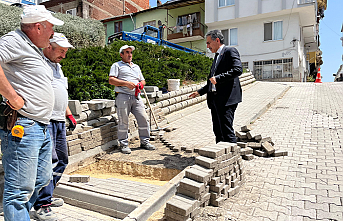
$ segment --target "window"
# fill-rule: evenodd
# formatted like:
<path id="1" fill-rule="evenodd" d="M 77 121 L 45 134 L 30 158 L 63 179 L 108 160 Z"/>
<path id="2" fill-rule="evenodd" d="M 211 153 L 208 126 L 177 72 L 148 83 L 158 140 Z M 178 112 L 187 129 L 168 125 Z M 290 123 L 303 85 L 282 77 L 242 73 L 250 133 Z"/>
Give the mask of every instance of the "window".
<path id="1" fill-rule="evenodd" d="M 281 78 L 292 77 L 292 69 L 293 65 L 292 58 L 288 59 L 279 59 L 275 60 L 259 61 L 254 62 L 254 75 L 257 80 L 262 79 Z M 243 62 L 242 64 L 242 65 L 244 69 Z"/>
<path id="2" fill-rule="evenodd" d="M 227 29 L 221 30 L 222 33 L 224 37 L 224 44 L 227 45 L 233 46 L 238 45 L 238 37 L 237 32 L 238 34 L 238 30 L 237 28 L 233 28 L 231 29 Z"/>
<path id="3" fill-rule="evenodd" d="M 122 30 L 122 21 L 118 21 L 120 22 L 115 22 L 114 25 L 114 33 L 121 32 Z"/>
<path id="4" fill-rule="evenodd" d="M 230 46 L 237 45 L 238 45 L 238 41 L 237 34 L 238 30 L 237 28 L 233 28 L 231 29 L 230 30 Z"/>
<path id="5" fill-rule="evenodd" d="M 219 0 L 219 7 L 221 7 L 233 5 L 235 4 L 235 0 Z"/>
<path id="6" fill-rule="evenodd" d="M 67 9 L 66 14 L 69 14 L 73 16 L 76 16 L 77 10 L 78 9 L 74 8 L 69 10 L 68 11 Z"/>
<path id="7" fill-rule="evenodd" d="M 155 27 L 156 27 L 156 20 L 151 21 L 145 22 L 144 21 L 143 26 L 149 25 Z"/>
<path id="8" fill-rule="evenodd" d="M 274 22 L 264 23 L 264 41 L 277 40 L 282 40 L 283 36 L 282 32 L 283 26 L 283 21 L 278 21 Z"/>
<path id="9" fill-rule="evenodd" d="M 222 33 L 224 37 L 224 44 L 227 45 L 228 45 L 228 29 L 224 29 L 226 30 L 221 30 Z"/>
<path id="10" fill-rule="evenodd" d="M 242 62 L 242 68 L 244 69 L 248 69 L 248 62 Z"/>

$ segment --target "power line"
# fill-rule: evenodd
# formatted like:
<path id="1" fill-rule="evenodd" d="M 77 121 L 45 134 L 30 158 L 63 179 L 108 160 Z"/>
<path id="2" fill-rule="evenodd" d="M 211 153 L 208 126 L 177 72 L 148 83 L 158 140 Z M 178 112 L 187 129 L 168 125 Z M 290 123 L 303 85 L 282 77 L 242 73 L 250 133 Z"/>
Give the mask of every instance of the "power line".
<path id="1" fill-rule="evenodd" d="M 336 34 L 340 37 L 340 34 L 339 34 L 335 31 L 332 29 L 327 25 L 326 24 L 324 21 L 325 20 L 322 20 L 323 24 L 329 28 L 332 32 Z"/>

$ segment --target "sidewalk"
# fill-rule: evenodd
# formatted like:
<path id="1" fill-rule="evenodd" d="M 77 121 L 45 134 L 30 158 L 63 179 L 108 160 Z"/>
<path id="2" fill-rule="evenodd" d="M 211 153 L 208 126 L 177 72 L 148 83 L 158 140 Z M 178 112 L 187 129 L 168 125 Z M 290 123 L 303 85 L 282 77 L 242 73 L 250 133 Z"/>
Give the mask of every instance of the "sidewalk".
<path id="1" fill-rule="evenodd" d="M 210 220 L 230 220 L 257 221 L 262 220 L 283 221 L 288 220 L 292 221 L 325 220 L 343 220 L 343 154 L 342 150 L 343 124 L 343 83 L 325 83 L 321 84 L 305 83 L 288 83 L 292 86 L 286 94 L 280 99 L 259 119 L 253 125 L 253 129 L 265 136 L 271 136 L 277 148 L 288 151 L 288 157 L 262 158 L 256 157 L 251 161 L 245 161 L 247 176 L 247 181 L 238 195 L 225 201 L 224 205 L 220 208 L 206 207 L 195 221 Z"/>
<path id="2" fill-rule="evenodd" d="M 263 82 L 257 82 L 252 86 L 243 91 L 243 95 L 242 102 L 238 104 L 238 107 L 235 113 L 234 126 L 236 128 L 249 124 L 264 113 L 269 107 L 289 89 L 289 85 L 281 83 Z M 168 125 L 170 127 L 176 127 L 177 129 L 164 135 L 167 140 L 172 142 L 174 145 L 190 147 L 190 148 L 199 147 L 203 147 L 207 145 L 216 143 L 212 128 L 212 123 L 210 110 L 206 107 L 192 114 L 175 121 Z"/>

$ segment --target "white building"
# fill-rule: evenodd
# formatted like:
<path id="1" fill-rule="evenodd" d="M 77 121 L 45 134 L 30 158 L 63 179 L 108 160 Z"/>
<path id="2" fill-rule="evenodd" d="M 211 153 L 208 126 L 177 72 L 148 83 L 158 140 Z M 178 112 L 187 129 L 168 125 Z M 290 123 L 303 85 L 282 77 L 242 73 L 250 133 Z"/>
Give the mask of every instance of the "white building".
<path id="1" fill-rule="evenodd" d="M 19 4 L 26 5 L 35 5 L 37 4 L 37 0 L 0 0 L 0 4 L 1 3 L 8 5 L 16 4 L 21 5 Z"/>
<path id="2" fill-rule="evenodd" d="M 257 80 L 282 81 L 305 81 L 310 69 L 311 58 L 308 52 L 316 52 L 319 48 L 318 24 L 321 17 L 323 17 L 323 10 L 326 9 L 326 0 L 219 0 L 205 0 L 205 22 L 209 30 L 217 29 L 222 30 L 225 37 L 225 44 L 231 46 L 236 47 L 240 53 L 243 67 L 252 70 Z"/>

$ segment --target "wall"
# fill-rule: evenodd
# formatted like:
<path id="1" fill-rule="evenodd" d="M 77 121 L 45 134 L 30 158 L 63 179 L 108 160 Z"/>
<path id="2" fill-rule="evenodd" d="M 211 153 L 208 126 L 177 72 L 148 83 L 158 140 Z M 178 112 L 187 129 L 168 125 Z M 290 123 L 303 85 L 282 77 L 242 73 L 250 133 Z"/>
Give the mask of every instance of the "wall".
<path id="1" fill-rule="evenodd" d="M 107 26 L 106 39 L 108 39 L 108 37 L 114 34 L 114 23 L 117 22 L 122 21 L 122 25 L 123 31 L 127 31 L 129 32 L 135 29 L 134 26 L 133 22 L 132 22 L 131 18 L 123 18 L 125 19 L 121 19 L 114 21 L 110 21 L 103 24 Z M 134 23 L 136 23 L 136 19 L 134 16 L 133 19 Z"/>
<path id="2" fill-rule="evenodd" d="M 169 9 L 168 14 L 172 16 L 168 16 L 168 27 L 172 27 L 176 26 L 178 16 L 184 15 L 192 13 L 200 12 L 200 21 L 204 26 L 204 35 L 206 34 L 207 30 L 207 28 L 205 24 L 205 11 L 204 13 L 205 7 L 205 3 L 200 3 L 202 4 L 197 4 L 170 10 Z M 206 44 L 205 39 L 203 40 L 199 40 L 188 42 L 178 43 L 179 45 L 187 47 L 195 50 L 206 51 Z"/>
<path id="3" fill-rule="evenodd" d="M 238 22 L 233 24 L 219 25 L 212 25 L 207 28 L 210 30 L 217 29 L 224 30 L 222 29 L 238 28 L 238 45 L 236 47 L 240 53 L 242 62 L 249 62 L 249 69 L 253 71 L 253 61 L 256 61 L 285 58 L 293 58 L 293 68 L 294 70 L 299 67 L 299 52 L 303 57 L 303 52 L 297 48 L 299 47 L 303 47 L 303 42 L 300 44 L 296 43 L 294 48 L 292 42 L 293 38 L 298 39 L 300 38 L 300 32 L 299 13 L 293 13 L 290 17 L 287 15 L 283 15 L 261 19 L 250 20 L 243 22 Z M 264 42 L 264 22 L 280 21 L 281 19 L 283 22 L 283 32 L 284 40 L 268 41 Z"/>
<path id="4" fill-rule="evenodd" d="M 74 8 L 76 8 L 75 5 L 82 6 L 78 8 L 77 15 L 84 18 L 92 18 L 98 20 L 116 16 L 123 14 L 123 1 L 119 0 L 90 0 L 86 1 L 76 0 L 76 1 L 65 3 L 61 5 L 54 1 L 54 2 L 49 1 L 42 4 L 46 6 L 47 10 L 48 9 L 55 12 L 60 12 L 65 13 L 65 11 Z M 141 11 L 149 8 L 149 0 L 126 0 L 125 3 L 126 10 L 126 14 Z M 62 11 L 61 9 L 62 6 Z"/>
<path id="5" fill-rule="evenodd" d="M 166 21 L 167 19 L 167 10 L 165 9 L 156 9 L 144 13 L 140 13 L 136 15 L 136 28 L 142 27 L 145 21 L 146 22 L 155 20 L 156 22 L 156 27 L 158 27 L 158 21 L 159 19 L 162 23 L 163 24 L 167 25 Z M 163 35 L 163 39 L 166 39 L 167 35 L 167 33 L 166 28 Z"/>
<path id="6" fill-rule="evenodd" d="M 206 40 L 204 39 L 202 40 L 200 40 L 189 42 L 178 43 L 178 45 L 179 45 L 195 50 L 200 51 L 205 53 L 206 51 Z M 205 33 L 206 35 L 206 32 Z"/>

